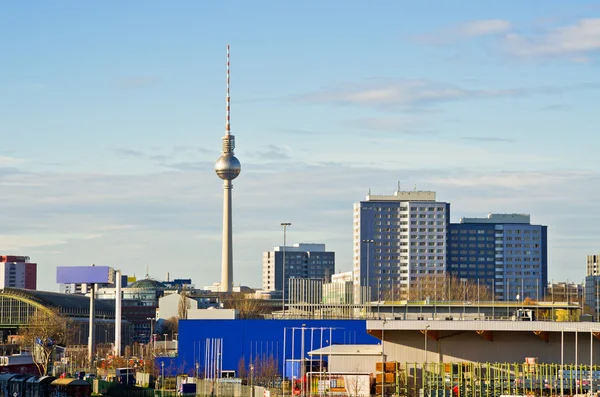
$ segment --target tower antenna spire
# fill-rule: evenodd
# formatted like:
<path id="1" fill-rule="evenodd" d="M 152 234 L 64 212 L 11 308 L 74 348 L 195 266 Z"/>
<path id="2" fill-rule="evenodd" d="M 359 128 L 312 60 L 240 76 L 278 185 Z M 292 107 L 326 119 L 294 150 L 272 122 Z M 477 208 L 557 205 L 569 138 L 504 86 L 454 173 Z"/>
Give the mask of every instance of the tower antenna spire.
<path id="1" fill-rule="evenodd" d="M 230 135 L 230 46 L 228 43 L 227 48 L 226 73 L 226 135 Z"/>

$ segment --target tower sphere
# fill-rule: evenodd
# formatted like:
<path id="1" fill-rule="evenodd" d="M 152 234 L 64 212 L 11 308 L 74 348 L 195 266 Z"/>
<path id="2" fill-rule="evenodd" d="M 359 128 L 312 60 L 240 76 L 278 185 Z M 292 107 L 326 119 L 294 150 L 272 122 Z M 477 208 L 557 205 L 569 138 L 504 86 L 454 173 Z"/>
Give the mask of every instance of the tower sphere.
<path id="1" fill-rule="evenodd" d="M 234 155 L 230 154 L 225 154 L 220 157 L 217 161 L 215 165 L 215 171 L 219 178 L 226 180 L 232 180 L 236 178 L 240 174 L 241 170 L 241 165 L 238 159 Z"/>

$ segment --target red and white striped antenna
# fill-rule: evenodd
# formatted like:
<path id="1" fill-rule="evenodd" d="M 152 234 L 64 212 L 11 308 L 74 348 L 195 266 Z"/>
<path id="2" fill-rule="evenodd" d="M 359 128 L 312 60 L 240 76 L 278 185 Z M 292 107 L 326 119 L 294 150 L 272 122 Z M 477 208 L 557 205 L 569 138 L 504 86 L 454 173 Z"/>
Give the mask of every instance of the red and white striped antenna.
<path id="1" fill-rule="evenodd" d="M 228 43 L 227 48 L 227 53 L 226 74 L 226 135 L 230 135 L 230 46 Z"/>

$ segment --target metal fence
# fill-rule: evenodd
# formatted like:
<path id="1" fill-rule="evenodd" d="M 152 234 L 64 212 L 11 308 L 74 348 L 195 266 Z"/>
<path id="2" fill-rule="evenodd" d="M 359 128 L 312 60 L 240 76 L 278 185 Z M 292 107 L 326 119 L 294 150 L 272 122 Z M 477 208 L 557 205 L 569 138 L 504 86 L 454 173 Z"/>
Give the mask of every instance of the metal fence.
<path id="1" fill-rule="evenodd" d="M 571 395 L 593 393 L 600 391 L 600 366 L 594 366 L 590 372 L 590 366 L 578 365 L 543 364 L 493 363 L 439 363 L 410 363 L 400 364 L 383 389 L 386 396 L 400 396 L 421 397 L 425 396 L 446 397 L 497 397 L 503 395 L 538 396 Z"/>

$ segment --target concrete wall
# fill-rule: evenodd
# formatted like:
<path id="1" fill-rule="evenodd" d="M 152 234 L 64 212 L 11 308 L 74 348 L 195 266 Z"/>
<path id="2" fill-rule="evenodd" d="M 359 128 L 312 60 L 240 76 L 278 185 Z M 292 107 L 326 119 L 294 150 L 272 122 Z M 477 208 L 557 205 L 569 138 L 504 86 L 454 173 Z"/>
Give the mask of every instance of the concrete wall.
<path id="1" fill-rule="evenodd" d="M 549 334 L 549 342 L 547 343 L 531 332 L 493 332 L 493 341 L 488 341 L 474 331 L 458 332 L 445 331 L 439 333 L 440 339 L 436 341 L 430 337 L 427 342 L 427 362 L 439 361 L 448 362 L 498 362 L 523 363 L 526 357 L 537 357 L 539 363 L 560 363 L 561 347 L 561 336 L 559 332 Z M 425 358 L 425 337 L 420 331 L 386 331 L 384 337 L 384 350 L 388 361 L 413 362 L 423 362 Z M 590 365 L 590 333 L 578 333 L 577 363 Z M 564 332 L 564 364 L 575 363 L 575 334 L 571 332 Z M 600 340 L 595 339 L 593 343 L 593 359 L 594 365 L 600 365 Z"/>
<path id="2" fill-rule="evenodd" d="M 347 372 L 354 373 L 352 372 L 375 373 L 376 371 L 376 363 L 381 361 L 381 355 L 339 355 L 337 356 L 331 356 L 330 361 L 330 368 L 331 372 Z M 318 356 L 313 356 L 314 359 L 318 359 Z"/>

